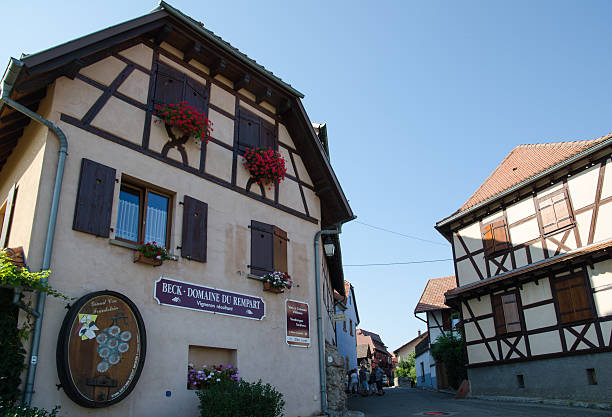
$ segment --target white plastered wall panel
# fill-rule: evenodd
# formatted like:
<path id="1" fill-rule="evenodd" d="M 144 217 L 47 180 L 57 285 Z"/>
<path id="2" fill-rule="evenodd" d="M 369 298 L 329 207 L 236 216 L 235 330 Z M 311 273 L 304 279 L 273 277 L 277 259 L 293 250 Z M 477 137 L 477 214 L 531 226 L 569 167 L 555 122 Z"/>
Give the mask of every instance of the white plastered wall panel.
<path id="1" fill-rule="evenodd" d="M 516 246 L 532 240 L 540 236 L 540 232 L 537 218 L 534 218 L 521 224 L 511 227 L 509 231 L 511 242 L 513 246 Z"/>
<path id="2" fill-rule="evenodd" d="M 295 145 L 285 125 L 281 123 L 279 123 L 279 127 L 278 132 L 279 142 L 284 144 L 293 149 L 296 149 Z"/>
<path id="3" fill-rule="evenodd" d="M 608 321 L 600 323 L 603 339 L 607 343 L 611 340 L 612 336 L 612 321 Z"/>
<path id="4" fill-rule="evenodd" d="M 612 196 L 612 164 L 608 158 L 605 168 L 604 176 L 602 186 L 601 198 L 604 199 Z"/>
<path id="5" fill-rule="evenodd" d="M 143 44 L 137 44 L 127 49 L 120 51 L 119 54 L 124 57 L 141 66 L 150 70 L 152 68 L 153 50 L 149 47 Z"/>
<path id="6" fill-rule="evenodd" d="M 309 211 L 309 216 L 316 218 L 321 218 L 321 208 L 319 202 L 319 200 L 314 191 L 306 187 L 302 187 L 306 201 Z"/>
<path id="7" fill-rule="evenodd" d="M 597 334 L 596 333 L 595 326 L 589 324 L 589 327 L 584 336 L 588 340 L 596 346 L 598 346 Z M 566 342 L 568 349 L 572 348 L 576 341 L 576 336 L 567 329 L 564 329 L 564 334 Z M 580 341 L 576 347 L 576 350 L 581 350 L 591 348 L 584 341 Z M 584 329 L 585 325 L 581 325 L 579 326 L 573 326 L 572 329 L 580 335 Z"/>
<path id="8" fill-rule="evenodd" d="M 611 201 L 604 204 L 600 205 L 598 213 L 594 236 L 594 242 L 599 242 L 608 239 L 612 237 L 612 201 Z"/>
<path id="9" fill-rule="evenodd" d="M 503 212 L 502 210 L 498 210 L 494 212 L 494 213 L 487 216 L 482 219 L 482 224 L 486 224 L 499 219 L 502 218 L 503 218 Z"/>
<path id="10" fill-rule="evenodd" d="M 289 150 L 281 146 L 279 146 L 279 152 L 285 161 L 285 165 L 287 172 L 286 172 L 288 175 L 295 176 L 295 170 L 291 161 L 290 156 Z"/>
<path id="11" fill-rule="evenodd" d="M 91 125 L 130 142 L 138 144 L 142 143 L 143 134 L 145 119 L 145 112 L 140 109 L 114 97 L 110 97 L 108 101 L 103 107 L 92 121 Z"/>
<path id="12" fill-rule="evenodd" d="M 524 313 L 526 329 L 528 331 L 556 325 L 557 323 L 557 319 L 554 304 L 550 303 L 541 306 L 524 309 Z"/>
<path id="13" fill-rule="evenodd" d="M 298 174 L 301 181 L 307 184 L 312 186 L 313 184 L 308 173 L 304 164 L 301 157 L 299 155 L 295 154 L 294 153 L 295 169 L 296 169 Z"/>
<path id="14" fill-rule="evenodd" d="M 234 140 L 234 120 L 233 120 L 218 112 L 211 108 L 209 111 L 208 117 L 212 123 L 214 129 L 211 133 L 211 136 L 220 141 L 228 145 L 233 146 Z"/>
<path id="15" fill-rule="evenodd" d="M 570 229 L 571 230 L 566 231 L 550 236 L 546 239 L 549 256 L 554 256 L 558 249 L 560 254 L 569 252 L 563 247 L 558 244 L 563 242 L 563 246 L 567 247 L 571 250 L 577 247 L 575 238 L 574 231 Z M 564 243 L 563 238 L 566 233 L 569 233 L 567 238 Z"/>
<path id="16" fill-rule="evenodd" d="M 453 248 L 454 246 L 455 259 L 462 257 L 466 255 L 466 253 L 458 238 L 456 233 L 453 233 Z"/>
<path id="17" fill-rule="evenodd" d="M 304 204 L 300 192 L 298 183 L 286 177 L 279 185 L 279 203 L 286 206 L 294 209 L 302 213 L 306 212 L 305 211 Z"/>
<path id="18" fill-rule="evenodd" d="M 528 336 L 529 338 L 530 348 L 532 355 L 541 355 L 545 354 L 561 352 L 562 348 L 559 332 L 557 331 L 552 331 L 530 335 Z"/>
<path id="19" fill-rule="evenodd" d="M 460 286 L 465 285 L 469 283 L 479 281 L 479 278 L 475 271 L 473 266 L 469 259 L 466 259 L 461 261 L 456 264 L 457 272 L 458 277 Z"/>
<path id="20" fill-rule="evenodd" d="M 595 305 L 598 317 L 603 317 L 612 315 L 612 288 L 608 287 L 612 284 L 612 259 L 611 259 L 594 264 L 594 269 L 587 268 L 591 285 L 595 292 L 593 295 L 594 297 Z"/>
<path id="21" fill-rule="evenodd" d="M 526 348 L 524 338 L 521 339 L 516 346 L 517 349 L 526 356 Z M 502 341 L 501 345 L 502 358 L 506 358 L 510 349 L 508 345 Z M 513 346 L 518 338 L 519 337 L 514 337 L 512 338 L 507 338 L 508 342 L 510 342 Z M 517 353 L 513 351 L 509 358 L 510 359 L 518 358 L 521 357 Z"/>
<path id="22" fill-rule="evenodd" d="M 484 253 L 479 253 L 481 254 L 474 255 L 473 258 L 475 263 L 483 278 L 486 278 L 486 262 L 485 258 Z"/>
<path id="23" fill-rule="evenodd" d="M 492 313 L 491 299 L 489 295 L 484 295 L 480 297 L 480 301 L 478 298 L 474 298 L 467 300 L 471 309 L 475 316 L 480 316 Z M 464 317 L 469 317 L 465 314 L 464 312 Z"/>
<path id="24" fill-rule="evenodd" d="M 590 226 L 592 218 L 593 211 L 592 209 L 585 212 L 575 215 L 575 218 L 579 235 L 581 240 L 582 245 L 585 246 L 588 242 L 589 235 L 590 231 Z"/>
<path id="25" fill-rule="evenodd" d="M 551 193 L 562 189 L 564 185 L 562 184 L 564 183 L 557 183 L 545 189 L 538 192 L 536 198 L 538 199 L 542 197 L 544 197 Z"/>
<path id="26" fill-rule="evenodd" d="M 528 246 L 530 247 L 529 248 L 531 256 L 532 263 L 534 263 L 542 260 L 545 259 L 544 252 L 544 250 L 540 241 L 538 241 L 533 244 Z"/>
<path id="27" fill-rule="evenodd" d="M 189 64 L 208 75 L 210 74 L 210 70 L 209 68 L 198 61 L 194 59 L 189 60 Z"/>
<path id="28" fill-rule="evenodd" d="M 464 326 L 466 341 L 470 342 L 471 341 L 478 340 L 482 339 L 475 325 L 475 323 L 471 322 L 469 322 L 464 324 Z"/>
<path id="29" fill-rule="evenodd" d="M 520 201 L 507 207 L 506 212 L 508 223 L 512 224 L 528 217 L 535 214 L 535 209 L 533 199 L 528 198 Z"/>
<path id="30" fill-rule="evenodd" d="M 55 107 L 58 113 L 63 113 L 76 118 L 81 119 L 100 97 L 104 93 L 100 90 L 76 78 L 73 81 L 65 77 L 61 77 L 56 80 L 55 97 L 59 105 Z"/>
<path id="31" fill-rule="evenodd" d="M 232 168 L 233 152 L 213 142 L 207 143 L 205 172 L 231 183 Z M 253 188 L 259 188 L 256 184 Z"/>
<path id="32" fill-rule="evenodd" d="M 596 189 L 598 180 L 599 171 L 601 164 L 596 164 L 596 165 L 569 178 L 567 182 L 570 193 L 573 209 L 577 210 L 588 205 L 592 204 L 595 200 Z"/>
<path id="33" fill-rule="evenodd" d="M 495 336 L 495 330 L 494 319 L 490 317 L 489 318 L 478 320 L 478 324 L 483 332 L 485 338 L 489 338 Z"/>
<path id="34" fill-rule="evenodd" d="M 236 97 L 227 91 L 213 83 L 212 82 L 210 92 L 210 103 L 216 106 L 232 115 L 235 115 Z"/>
<path id="35" fill-rule="evenodd" d="M 110 56 L 86 67 L 82 68 L 79 72 L 83 75 L 108 87 L 112 82 L 121 72 L 127 65 L 126 63 L 114 57 Z"/>
<path id="36" fill-rule="evenodd" d="M 527 248 L 522 249 L 514 251 L 515 263 L 516 267 L 519 268 L 528 264 L 527 254 L 526 252 Z"/>
<path id="37" fill-rule="evenodd" d="M 119 87 L 117 91 L 143 104 L 147 104 L 149 81 L 150 77 L 146 74 L 138 69 L 134 69 L 130 75 L 123 82 Z"/>
<path id="38" fill-rule="evenodd" d="M 484 362 L 488 362 L 492 360 L 489 352 L 484 343 L 472 345 L 467 346 L 467 352 L 470 365 L 471 364 L 481 363 Z"/>
<path id="39" fill-rule="evenodd" d="M 459 230 L 458 233 L 461 237 L 465 244 L 467 248 L 470 252 L 474 252 L 478 250 L 483 249 L 482 237 L 479 223 L 477 222 Z"/>
<path id="40" fill-rule="evenodd" d="M 523 284 L 523 287 L 520 291 L 520 297 L 522 305 L 527 305 L 546 300 L 550 300 L 552 298 L 552 294 L 549 279 L 547 278 L 543 278 L 538 280 L 538 285 L 534 282 L 528 282 Z"/>

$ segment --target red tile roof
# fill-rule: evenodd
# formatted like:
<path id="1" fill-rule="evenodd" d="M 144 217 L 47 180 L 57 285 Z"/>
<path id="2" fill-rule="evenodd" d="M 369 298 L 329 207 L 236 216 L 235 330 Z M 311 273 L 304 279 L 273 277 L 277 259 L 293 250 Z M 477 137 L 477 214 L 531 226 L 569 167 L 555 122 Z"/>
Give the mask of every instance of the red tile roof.
<path id="1" fill-rule="evenodd" d="M 597 139 L 578 141 L 520 145 L 514 148 L 469 199 L 460 208 L 457 213 L 468 209 L 538 174 L 591 147 L 612 137 L 612 133 Z"/>
<path id="2" fill-rule="evenodd" d="M 448 277 L 434 278 L 429 280 L 415 309 L 414 313 L 420 313 L 428 311 L 433 311 L 451 308 L 444 303 L 444 294 L 448 291 L 456 288 L 456 281 L 455 276 L 446 276 Z"/>

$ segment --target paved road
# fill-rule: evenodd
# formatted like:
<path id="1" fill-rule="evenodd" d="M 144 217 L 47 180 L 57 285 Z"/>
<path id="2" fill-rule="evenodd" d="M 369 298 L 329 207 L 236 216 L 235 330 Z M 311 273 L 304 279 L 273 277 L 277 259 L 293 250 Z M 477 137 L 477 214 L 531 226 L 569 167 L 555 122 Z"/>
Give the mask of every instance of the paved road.
<path id="1" fill-rule="evenodd" d="M 385 390 L 385 396 L 360 397 L 358 396 L 349 398 L 348 403 L 350 410 L 356 410 L 364 412 L 367 417 L 401 417 L 441 415 L 460 417 L 511 417 L 515 416 L 528 417 L 594 417 L 599 416 L 612 417 L 612 412 L 582 408 L 566 407 L 536 404 L 527 404 L 511 402 L 502 402 L 470 399 L 460 400 L 455 400 L 451 395 L 442 393 L 408 388 L 391 388 Z"/>

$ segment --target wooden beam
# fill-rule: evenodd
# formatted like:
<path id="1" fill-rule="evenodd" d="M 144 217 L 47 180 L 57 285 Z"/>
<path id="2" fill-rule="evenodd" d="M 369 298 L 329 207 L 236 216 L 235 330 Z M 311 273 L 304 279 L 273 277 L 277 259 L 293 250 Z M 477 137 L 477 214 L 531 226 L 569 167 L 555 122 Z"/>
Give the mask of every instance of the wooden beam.
<path id="1" fill-rule="evenodd" d="M 159 30 L 155 36 L 154 43 L 159 46 L 159 45 L 165 41 L 171 32 L 172 30 L 172 26 L 166 24 Z"/>
<path id="2" fill-rule="evenodd" d="M 277 110 L 278 114 L 282 115 L 288 112 L 292 107 L 290 100 L 286 99 L 284 100 L 283 100 Z"/>
<path id="3" fill-rule="evenodd" d="M 37 103 L 45 97 L 46 93 L 46 89 L 42 87 L 42 89 L 36 91 L 20 98 L 16 100 L 18 103 L 26 107 L 35 103 Z"/>
<path id="4" fill-rule="evenodd" d="M 184 54 L 184 59 L 183 57 L 184 62 L 189 63 L 192 59 L 196 59 L 196 57 L 200 55 L 201 49 L 201 45 L 199 42 L 196 41 L 192 42 L 191 46 Z"/>
<path id="5" fill-rule="evenodd" d="M 21 119 L 22 118 L 26 118 L 26 116 L 21 113 L 17 111 L 12 111 L 14 112 L 9 113 L 1 118 L 0 119 L 0 123 L 6 123 Z M 35 111 L 39 108 L 38 107 L 39 103 L 37 102 L 30 105 L 24 106 L 30 110 Z"/>
<path id="6" fill-rule="evenodd" d="M 5 138 L 15 132 L 22 130 L 30 121 L 30 119 L 26 117 L 24 117 L 24 118 L 12 124 L 6 126 L 1 129 L 0 130 L 0 142 L 4 136 Z"/>
<path id="7" fill-rule="evenodd" d="M 213 66 L 210 70 L 210 75 L 213 79 L 217 74 L 219 74 L 225 71 L 227 67 L 227 63 L 228 62 L 223 59 L 218 59 L 217 64 Z"/>
<path id="8" fill-rule="evenodd" d="M 271 89 L 266 87 L 265 89 L 259 92 L 256 96 L 256 103 L 259 104 L 264 101 L 268 101 L 268 103 L 272 95 L 272 91 Z"/>
<path id="9" fill-rule="evenodd" d="M 85 64 L 82 60 L 78 59 L 76 59 L 72 61 L 65 67 L 64 66 L 63 75 L 73 80 L 80 70 L 82 68 L 86 65 Z"/>
<path id="10" fill-rule="evenodd" d="M 250 85 L 251 78 L 249 74 L 245 74 L 241 79 L 234 83 L 234 89 L 235 91 L 239 91 L 240 89 L 245 88 Z"/>

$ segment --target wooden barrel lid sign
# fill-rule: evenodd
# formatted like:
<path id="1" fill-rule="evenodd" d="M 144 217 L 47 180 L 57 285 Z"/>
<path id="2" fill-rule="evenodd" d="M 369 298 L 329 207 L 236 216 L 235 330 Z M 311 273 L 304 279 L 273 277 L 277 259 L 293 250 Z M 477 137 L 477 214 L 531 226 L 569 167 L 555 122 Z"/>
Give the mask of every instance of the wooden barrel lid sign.
<path id="1" fill-rule="evenodd" d="M 57 361 L 58 375 L 64 390 L 71 399 L 82 406 L 96 408 L 109 406 L 123 400 L 131 391 L 137 382 L 144 364 L 146 348 L 146 335 L 143 320 L 135 304 L 124 295 L 111 291 L 99 291 L 83 296 L 71 307 L 64 320 L 59 334 L 57 350 Z"/>

